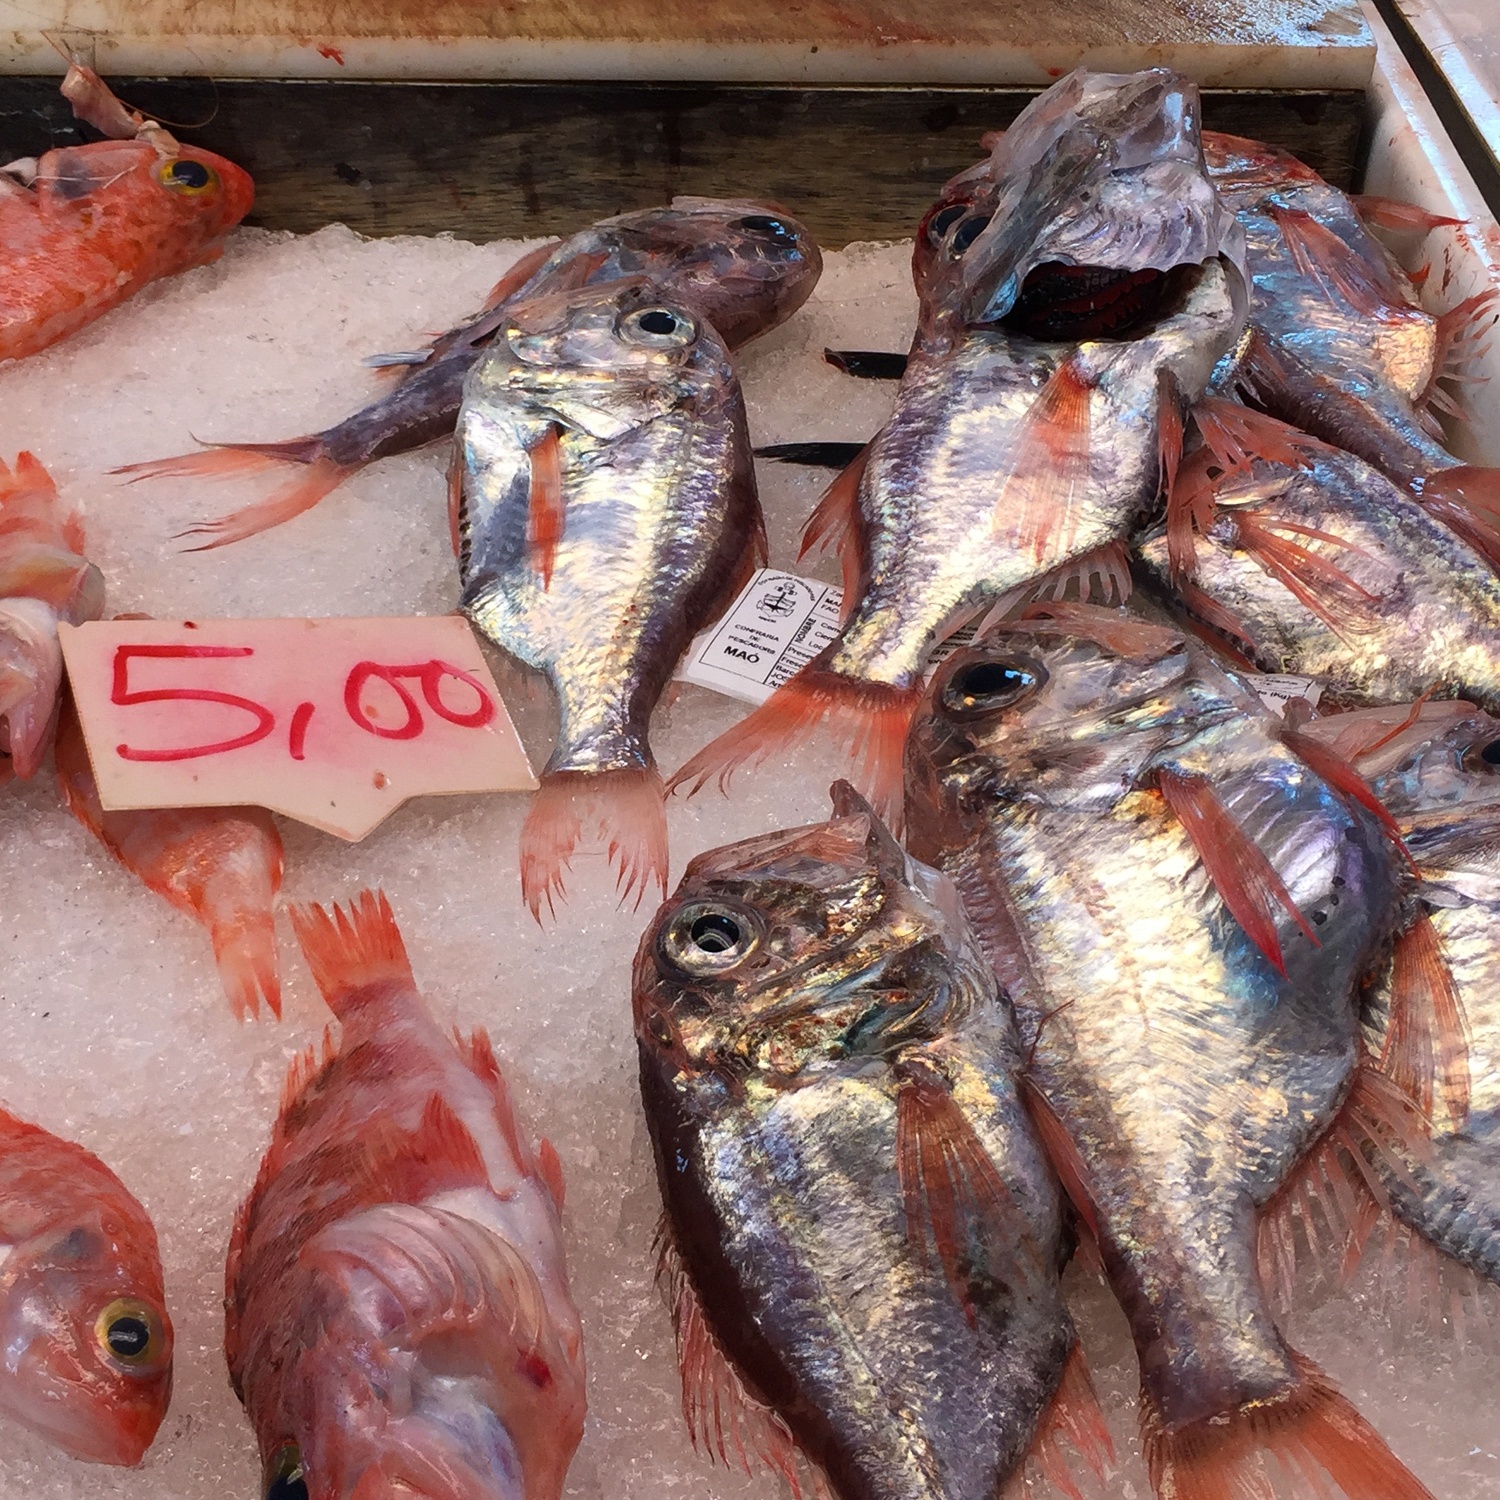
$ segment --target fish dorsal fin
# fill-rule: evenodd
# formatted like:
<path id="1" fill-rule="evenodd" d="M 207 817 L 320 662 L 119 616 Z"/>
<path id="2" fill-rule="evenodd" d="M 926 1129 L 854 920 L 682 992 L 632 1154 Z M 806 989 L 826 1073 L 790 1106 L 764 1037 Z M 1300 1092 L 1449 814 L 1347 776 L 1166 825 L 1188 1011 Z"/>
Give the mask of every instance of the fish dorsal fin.
<path id="1" fill-rule="evenodd" d="M 1388 1027 L 1378 1066 L 1431 1119 L 1436 1096 L 1455 1127 L 1463 1124 L 1469 1113 L 1471 1093 L 1467 1027 L 1462 999 L 1447 960 L 1439 933 L 1424 909 L 1397 941 L 1390 965 L 1390 1013 Z"/>
<path id="2" fill-rule="evenodd" d="M 481 1149 L 470 1130 L 440 1094 L 429 1096 L 415 1130 L 406 1131 L 383 1115 L 362 1138 L 345 1175 L 364 1201 L 417 1202 L 435 1193 L 489 1184 L 489 1170 Z"/>
<path id="3" fill-rule="evenodd" d="M 559 427 L 555 424 L 549 424 L 543 435 L 527 449 L 530 466 L 527 537 L 532 567 L 540 575 L 543 591 L 549 589 L 557 551 L 563 535 L 565 523 L 562 472 L 561 435 Z"/>
<path id="4" fill-rule="evenodd" d="M 1028 1465 L 1034 1466 L 1041 1478 L 1070 1500 L 1084 1500 L 1073 1476 L 1073 1456 L 1082 1460 L 1096 1481 L 1103 1482 L 1117 1457 L 1081 1344 L 1076 1340 L 1066 1359 L 1057 1388 L 1042 1415 L 1028 1455 Z"/>
<path id="5" fill-rule="evenodd" d="M 515 261 L 492 287 L 484 302 L 484 311 L 490 311 L 498 307 L 520 292 L 525 285 L 562 245 L 562 240 L 551 240 L 525 253 Z"/>
<path id="6" fill-rule="evenodd" d="M 1297 270 L 1317 283 L 1328 298 L 1341 298 L 1358 314 L 1384 320 L 1394 313 L 1412 309 L 1399 287 L 1395 284 L 1387 267 L 1355 251 L 1340 236 L 1306 211 L 1275 206 L 1270 210 Z"/>
<path id="7" fill-rule="evenodd" d="M 1313 930 L 1296 906 L 1274 866 L 1220 800 L 1210 780 L 1200 775 L 1163 768 L 1157 774 L 1157 785 L 1170 810 L 1192 842 L 1209 877 L 1228 909 L 1254 944 L 1278 972 L 1286 976 L 1284 957 L 1276 928 L 1275 908 L 1281 906 L 1315 947 L 1319 945 Z"/>
<path id="8" fill-rule="evenodd" d="M 337 1017 L 343 1014 L 351 997 L 364 988 L 378 984 L 399 984 L 415 989 L 415 981 L 399 929 L 384 892 L 365 890 L 357 895 L 346 910 L 335 905 L 330 912 L 317 905 L 293 906 L 288 909 L 295 935 L 324 998 Z"/>
<path id="9" fill-rule="evenodd" d="M 337 1048 L 330 1027 L 325 1027 L 321 1040 L 321 1049 L 318 1041 L 309 1044 L 307 1048 L 292 1059 L 280 1095 L 279 1114 L 284 1115 L 301 1096 L 315 1077 L 324 1070 L 337 1054 Z"/>
<path id="10" fill-rule="evenodd" d="M 1312 613 L 1338 635 L 1357 629 L 1361 621 L 1368 620 L 1370 607 L 1380 602 L 1380 595 L 1364 587 L 1346 571 L 1308 546 L 1307 542 L 1323 542 L 1351 554 L 1360 551 L 1341 537 L 1247 507 L 1236 507 L 1228 512 L 1233 520 L 1236 544 Z"/>
<path id="11" fill-rule="evenodd" d="M 843 597 L 841 603 L 841 619 L 847 619 L 855 606 L 864 564 L 858 503 L 859 488 L 873 447 L 873 441 L 829 484 L 803 530 L 799 560 L 814 550 L 834 549 L 839 559 L 843 578 Z"/>
<path id="12" fill-rule="evenodd" d="M 1091 469 L 1091 404 L 1094 386 L 1075 355 L 1071 355 L 1056 368 L 1029 409 L 1019 423 L 1004 470 L 993 518 L 993 535 L 1020 551 L 1029 550 L 1036 563 L 1066 557 L 1073 549 L 1078 513 L 1089 484 Z"/>
<path id="13" fill-rule="evenodd" d="M 799 1461 L 806 1463 L 782 1417 L 750 1393 L 729 1359 L 705 1314 L 703 1303 L 675 1246 L 665 1216 L 657 1228 L 657 1279 L 664 1292 L 673 1322 L 682 1389 L 682 1410 L 694 1448 L 727 1467 L 737 1463 L 748 1475 L 756 1461 L 786 1481 L 795 1500 L 803 1495 Z"/>

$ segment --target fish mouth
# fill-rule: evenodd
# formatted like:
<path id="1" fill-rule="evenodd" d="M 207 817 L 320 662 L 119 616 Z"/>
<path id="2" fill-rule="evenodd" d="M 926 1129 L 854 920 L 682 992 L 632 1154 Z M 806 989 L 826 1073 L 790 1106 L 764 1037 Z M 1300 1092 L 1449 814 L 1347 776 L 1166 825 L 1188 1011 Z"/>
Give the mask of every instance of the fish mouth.
<path id="1" fill-rule="evenodd" d="M 1095 266 L 1052 261 L 1041 264 L 1028 273 L 1012 308 L 998 323 L 1001 328 L 1039 341 L 1130 340 L 1141 337 L 1179 311 L 1202 271 L 1200 266 L 1180 265 L 1166 271 Z"/>

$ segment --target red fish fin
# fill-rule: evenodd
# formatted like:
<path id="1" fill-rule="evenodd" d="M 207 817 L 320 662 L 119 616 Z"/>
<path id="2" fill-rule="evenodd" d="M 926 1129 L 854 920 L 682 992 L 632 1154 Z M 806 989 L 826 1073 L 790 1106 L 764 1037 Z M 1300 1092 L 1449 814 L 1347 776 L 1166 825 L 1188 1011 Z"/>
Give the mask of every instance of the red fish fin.
<path id="1" fill-rule="evenodd" d="M 1304 468 L 1320 454 L 1329 451 L 1318 439 L 1276 418 L 1224 398 L 1208 396 L 1197 402 L 1193 412 L 1196 425 L 1215 462 L 1227 472 L 1247 470 L 1257 460 L 1293 468 Z"/>
<path id="2" fill-rule="evenodd" d="M 1103 1481 L 1116 1456 L 1081 1344 L 1076 1341 L 1066 1360 L 1057 1390 L 1041 1417 L 1028 1457 L 1043 1479 L 1070 1500 L 1084 1500 L 1073 1477 L 1073 1455 L 1082 1460 L 1096 1480 Z"/>
<path id="3" fill-rule="evenodd" d="M 1019 424 L 994 512 L 993 534 L 1019 549 L 1029 549 L 1037 562 L 1071 553 L 1077 515 L 1089 480 L 1091 451 L 1090 412 L 1094 384 L 1084 375 L 1075 356 L 1059 364 Z"/>
<path id="4" fill-rule="evenodd" d="M 565 520 L 562 475 L 562 460 L 559 428 L 554 424 L 549 426 L 541 438 L 529 448 L 530 474 L 528 541 L 532 566 L 540 576 L 544 590 L 549 589 L 557 548 L 563 536 Z"/>
<path id="5" fill-rule="evenodd" d="M 322 439 L 315 434 L 282 442 L 214 445 L 198 452 L 120 466 L 108 471 L 112 474 L 130 475 L 132 483 L 145 479 L 187 477 L 203 478 L 255 473 L 282 461 L 309 465 L 322 455 Z"/>
<path id="6" fill-rule="evenodd" d="M 310 509 L 362 467 L 339 465 L 326 458 L 318 458 L 309 463 L 304 474 L 266 498 L 214 520 L 196 523 L 178 534 L 179 539 L 206 538 L 182 551 L 194 552 L 211 550 L 240 541 L 281 524 Z"/>
<path id="7" fill-rule="evenodd" d="M 237 913 L 237 920 L 229 923 L 213 922 L 209 924 L 219 975 L 237 1020 L 258 1019 L 261 1000 L 278 1021 L 282 1015 L 278 956 L 272 911 L 268 910 Z"/>
<path id="8" fill-rule="evenodd" d="M 1270 210 L 1297 269 L 1316 282 L 1328 296 L 1338 295 L 1356 312 L 1375 319 L 1387 315 L 1391 309 L 1410 305 L 1393 281 L 1387 268 L 1354 251 L 1340 236 L 1305 211 L 1274 206 Z"/>
<path id="9" fill-rule="evenodd" d="M 488 1183 L 488 1168 L 479 1145 L 458 1115 L 439 1093 L 429 1096 L 415 1130 L 405 1131 L 384 1115 L 360 1137 L 356 1153 L 344 1169 L 346 1177 L 366 1202 L 418 1203 L 435 1193 Z"/>
<path id="10" fill-rule="evenodd" d="M 1209 472 L 1215 457 L 1211 449 L 1205 447 L 1196 451 L 1187 461 L 1176 469 L 1166 500 L 1166 532 L 1170 580 L 1177 587 L 1195 577 L 1197 566 L 1197 536 L 1206 534 L 1214 516 L 1216 485 Z"/>
<path id="11" fill-rule="evenodd" d="M 1309 611 L 1338 633 L 1354 629 L 1367 614 L 1367 606 L 1379 603 L 1379 596 L 1361 585 L 1343 569 L 1295 538 L 1326 542 L 1351 554 L 1358 551 L 1342 538 L 1245 507 L 1231 510 L 1237 544 Z"/>
<path id="12" fill-rule="evenodd" d="M 857 601 L 857 593 L 864 566 L 861 540 L 862 530 L 858 506 L 859 489 L 873 444 L 869 444 L 828 486 L 803 530 L 799 560 L 815 549 L 834 548 L 840 561 L 843 578 L 842 619 L 847 619 Z"/>
<path id="13" fill-rule="evenodd" d="M 1088 639 L 1117 655 L 1136 660 L 1159 659 L 1180 646 L 1182 638 L 1176 630 L 1140 618 L 1120 609 L 1106 608 L 1076 601 L 1038 601 L 1027 605 L 1017 618 L 1016 627 L 1036 633 L 1047 633 L 1053 629 L 1061 634 Z"/>
<path id="14" fill-rule="evenodd" d="M 1315 947 L 1318 941 L 1270 861 L 1219 800 L 1209 779 L 1198 775 L 1163 769 L 1156 776 L 1159 790 L 1196 849 L 1208 875 L 1231 914 L 1277 971 L 1286 972 L 1275 920 L 1275 905 L 1281 906 Z"/>
<path id="15" fill-rule="evenodd" d="M 1190 623 L 1207 625 L 1224 637 L 1245 647 L 1247 652 L 1255 652 L 1258 644 L 1249 628 L 1231 611 L 1189 581 L 1178 585 L 1178 590 L 1190 617 Z M 1231 648 L 1241 665 L 1251 670 L 1257 670 L 1249 655 Z M 1211 642 L 1218 649 L 1224 649 L 1226 642 L 1213 638 Z"/>
<path id="16" fill-rule="evenodd" d="M 330 912 L 317 905 L 293 906 L 288 909 L 294 932 L 322 995 L 337 1017 L 347 1009 L 349 1000 L 365 987 L 378 984 L 397 984 L 416 988 L 405 946 L 384 892 L 363 890 L 350 902 L 347 910 L 335 905 Z"/>
<path id="17" fill-rule="evenodd" d="M 281 1090 L 278 1113 L 283 1116 L 292 1106 L 311 1082 L 338 1053 L 331 1028 L 325 1028 L 320 1045 L 318 1041 L 309 1044 L 304 1050 L 293 1057 Z"/>
<path id="18" fill-rule="evenodd" d="M 1078 1150 L 1065 1126 L 1038 1085 L 1030 1077 L 1022 1075 L 1022 1098 L 1044 1151 L 1082 1224 L 1097 1245 L 1100 1238 L 1099 1217 L 1094 1195 L 1088 1183 L 1087 1172 Z"/>
<path id="19" fill-rule="evenodd" d="M 18 453 L 13 467 L 9 467 L 0 459 L 0 507 L 23 496 L 33 495 L 56 501 L 58 494 L 55 483 L 46 469 L 31 451 L 23 450 Z"/>
<path id="20" fill-rule="evenodd" d="M 920 698 L 920 691 L 861 681 L 809 665 L 776 691 L 766 702 L 695 755 L 669 780 L 668 790 L 686 786 L 692 796 L 715 776 L 724 791 L 739 768 L 756 766 L 772 755 L 790 752 L 827 718 L 834 740 L 849 747 L 854 761 L 852 779 L 893 832 L 901 819 L 902 757 L 907 730 Z"/>
<path id="21" fill-rule="evenodd" d="M 725 1466 L 738 1465 L 746 1474 L 753 1473 L 755 1461 L 784 1479 L 796 1500 L 800 1500 L 799 1449 L 781 1417 L 749 1392 L 721 1346 L 705 1313 L 703 1303 L 663 1221 L 657 1231 L 657 1280 L 664 1293 L 672 1319 L 682 1386 L 682 1410 L 694 1448 Z"/>
<path id="22" fill-rule="evenodd" d="M 1362 220 L 1367 224 L 1395 231 L 1423 230 L 1428 232 L 1439 227 L 1462 225 L 1464 220 L 1434 213 L 1414 204 L 1375 195 L 1353 195 L 1350 201 Z"/>
<path id="23" fill-rule="evenodd" d="M 1166 1500 L 1242 1500 L 1270 1495 L 1261 1461 L 1271 1457 L 1292 1482 L 1327 1500 L 1434 1500 L 1427 1488 L 1402 1465 L 1375 1430 L 1312 1362 L 1295 1355 L 1300 1379 L 1279 1398 L 1267 1398 L 1169 1430 L 1143 1392 L 1141 1423 L 1144 1454 L 1153 1489 Z"/>
<path id="24" fill-rule="evenodd" d="M 1078 556 L 1045 576 L 1033 591 L 1033 598 L 1040 601 L 1116 607 L 1128 601 L 1133 591 L 1129 549 L 1123 541 L 1116 540 Z M 1068 602 L 1067 596 L 1070 589 L 1076 590 L 1077 600 Z M 982 627 L 977 634 L 984 635 Z"/>
<path id="25" fill-rule="evenodd" d="M 1437 931 L 1426 911 L 1421 912 L 1398 941 L 1391 960 L 1391 995 L 1389 1024 L 1378 1067 L 1431 1118 L 1436 1092 L 1453 1124 L 1460 1125 L 1468 1116 L 1471 1094 L 1467 1031 L 1462 1001 Z"/>
<path id="26" fill-rule="evenodd" d="M 967 1255 L 971 1242 L 1006 1244 L 1014 1240 L 1018 1218 L 1010 1191 L 961 1109 L 954 1103 L 947 1080 L 929 1063 L 909 1059 L 898 1066 L 896 1153 L 908 1237 L 920 1261 L 925 1262 L 930 1240 L 949 1286 L 971 1323 L 976 1320 Z"/>
<path id="27" fill-rule="evenodd" d="M 455 1029 L 455 1044 L 463 1060 L 478 1080 L 486 1086 L 493 1099 L 496 1124 L 512 1155 L 529 1170 L 531 1155 L 518 1129 L 508 1085 L 498 1063 L 488 1033 L 477 1027 L 466 1039 Z"/>
<path id="28" fill-rule="evenodd" d="M 491 289 L 484 302 L 484 311 L 492 310 L 517 294 L 562 244 L 562 240 L 552 240 L 524 254 L 512 264 Z"/>
<path id="29" fill-rule="evenodd" d="M 551 1141 L 544 1137 L 539 1141 L 536 1153 L 537 1173 L 546 1187 L 559 1213 L 563 1211 L 566 1193 L 566 1188 L 561 1160 Z"/>
<path id="30" fill-rule="evenodd" d="M 1426 406 L 1440 394 L 1437 382 L 1444 379 L 1459 380 L 1471 378 L 1468 373 L 1470 364 L 1488 352 L 1490 331 L 1500 310 L 1500 289 L 1491 287 L 1466 299 L 1439 316 L 1435 331 L 1436 338 L 1432 374 L 1417 404 Z"/>
<path id="31" fill-rule="evenodd" d="M 1317 775 L 1348 801 L 1356 803 L 1372 814 L 1414 872 L 1417 866 L 1405 844 L 1399 824 L 1369 784 L 1348 758 L 1318 738 L 1289 728 L 1280 735 L 1283 743 Z"/>
<path id="32" fill-rule="evenodd" d="M 455 559 L 461 555 L 461 520 L 463 512 L 463 494 L 464 466 L 461 449 L 456 442 L 451 451 L 446 473 L 447 509 L 451 545 Z"/>
<path id="33" fill-rule="evenodd" d="M 1500 570 L 1500 469 L 1469 466 L 1456 466 L 1425 476 L 1412 487 L 1419 504 L 1488 561 L 1493 568 Z"/>
<path id="34" fill-rule="evenodd" d="M 566 897 L 565 876 L 579 840 L 595 835 L 607 840 L 609 861 L 615 868 L 622 903 L 634 895 L 637 906 L 652 882 L 658 883 L 665 897 L 668 860 L 663 784 L 654 766 L 592 773 L 574 772 L 544 773 L 521 833 L 521 880 L 524 899 L 538 922 L 543 902 L 555 917 L 555 901 Z"/>

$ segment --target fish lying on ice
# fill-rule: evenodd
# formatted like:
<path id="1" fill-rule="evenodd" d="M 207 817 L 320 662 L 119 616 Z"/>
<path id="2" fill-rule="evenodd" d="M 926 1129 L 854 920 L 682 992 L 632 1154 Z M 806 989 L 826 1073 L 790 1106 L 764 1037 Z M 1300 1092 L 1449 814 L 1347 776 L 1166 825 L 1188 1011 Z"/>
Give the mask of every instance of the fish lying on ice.
<path id="1" fill-rule="evenodd" d="M 678 197 L 669 206 L 636 211 L 601 221 L 560 242 L 550 242 L 521 257 L 494 289 L 485 313 L 439 338 L 400 385 L 332 428 L 283 442 L 217 445 L 208 451 L 126 466 L 116 471 L 141 479 L 156 476 L 205 476 L 249 472 L 283 463 L 302 466 L 305 471 L 265 500 L 188 530 L 203 550 L 248 537 L 300 514 L 370 462 L 448 437 L 455 430 L 466 377 L 509 318 L 508 307 L 519 300 L 640 275 L 656 282 L 662 299 L 683 305 L 711 324 L 731 351 L 785 321 L 808 299 L 821 273 L 821 254 L 806 228 L 782 211 L 751 201 Z"/>
<path id="2" fill-rule="evenodd" d="M 578 1315 L 569 1296 L 561 1236 L 562 1169 L 548 1143 L 534 1151 L 519 1130 L 489 1040 L 481 1030 L 466 1039 L 435 1022 L 415 984 L 400 934 L 384 896 L 366 891 L 345 910 L 296 909 L 292 921 L 319 988 L 340 1022 L 339 1041 L 311 1051 L 292 1067 L 272 1139 L 253 1189 L 237 1214 L 226 1270 L 226 1349 L 231 1378 L 255 1430 L 269 1487 L 301 1481 L 308 1500 L 558 1500 L 585 1418 L 585 1373 Z"/>
<path id="3" fill-rule="evenodd" d="M 0 1410 L 77 1459 L 115 1465 L 139 1464 L 166 1414 L 171 1394 L 173 1334 L 164 1299 L 162 1271 L 154 1225 L 137 1200 L 104 1163 L 82 1147 L 0 1110 Z"/>
<path id="4" fill-rule="evenodd" d="M 766 553 L 741 390 L 728 351 L 711 326 L 685 305 L 663 299 L 653 281 L 636 278 L 513 304 L 507 324 L 468 379 L 458 432 L 461 493 L 459 563 L 463 610 L 488 639 L 548 677 L 559 699 L 559 735 L 522 833 L 522 891 L 534 914 L 558 894 L 578 840 L 603 833 L 626 895 L 656 879 L 666 887 L 667 849 L 662 785 L 647 738 L 651 713 L 689 642 L 734 596 Z"/>
<path id="5" fill-rule="evenodd" d="M 1355 988 L 1395 933 L 1404 896 L 1401 857 L 1373 815 L 1345 798 L 1277 740 L 1277 724 L 1244 687 L 1173 631 L 1115 612 L 1070 606 L 1047 618 L 1013 621 L 943 664 L 933 679 L 907 748 L 908 832 L 914 853 L 948 872 L 1017 1012 L 1038 1126 L 1089 1231 L 1133 1333 L 1141 1370 L 1143 1440 L 1151 1481 L 1162 1500 L 1231 1500 L 1267 1494 L 1260 1461 L 1267 1454 L 1315 1493 L 1359 1500 L 1429 1500 L 1428 1493 L 1325 1377 L 1284 1341 L 1268 1306 L 1257 1265 L 1257 1220 L 1339 1114 L 1356 1079 L 1360 1031 Z M 1372 1079 L 1362 1079 L 1360 1106 L 1403 1120 Z"/>
<path id="6" fill-rule="evenodd" d="M 1022 1110 L 1013 1019 L 943 877 L 907 859 L 868 806 L 844 783 L 835 784 L 829 822 L 747 840 L 697 856 L 644 935 L 636 960 L 633 1000 L 643 1099 L 665 1205 L 663 1273 L 676 1325 L 686 1413 L 696 1441 L 725 1463 L 737 1446 L 796 1483 L 804 1459 L 841 1500 L 991 1500 L 1037 1442 L 1043 1467 L 1067 1469 L 1058 1436 L 1069 1427 L 1086 1460 L 1098 1464 L 1109 1448 L 1058 1286 L 1061 1228 L 1059 1193 Z"/>
<path id="7" fill-rule="evenodd" d="M 62 87 L 79 117 L 120 138 L 48 151 L 41 158 L 0 166 L 0 360 L 21 358 L 36 353 L 96 319 L 152 281 L 217 259 L 224 235 L 246 215 L 253 202 L 253 182 L 242 169 L 214 154 L 178 143 L 163 127 L 125 110 L 91 71 L 74 63 Z"/>

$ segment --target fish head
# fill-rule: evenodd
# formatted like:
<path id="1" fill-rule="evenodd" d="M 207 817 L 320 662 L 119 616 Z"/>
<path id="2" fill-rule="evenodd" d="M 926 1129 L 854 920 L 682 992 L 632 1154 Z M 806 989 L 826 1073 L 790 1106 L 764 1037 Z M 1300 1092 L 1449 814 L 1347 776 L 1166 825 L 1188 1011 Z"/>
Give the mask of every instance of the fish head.
<path id="1" fill-rule="evenodd" d="M 754 838 L 701 854 L 690 863 L 676 892 L 658 911 L 637 954 L 633 992 L 638 1045 L 673 1077 L 714 1075 L 734 1089 L 753 1079 L 772 1088 L 794 1088 L 852 1057 L 884 1055 L 915 1039 L 930 1037 L 971 1009 L 986 992 L 987 965 L 979 958 L 950 881 L 907 857 L 867 803 L 844 782 L 833 786 L 833 817 L 823 823 Z"/>
<path id="2" fill-rule="evenodd" d="M 1193 269 L 1223 255 L 1243 273 L 1244 239 L 1209 178 L 1201 143 L 1201 105 L 1196 84 L 1163 67 L 1132 74 L 1100 74 L 1078 69 L 1034 101 L 996 143 L 983 168 L 955 179 L 926 221 L 917 266 L 925 318 L 953 318 L 964 326 L 1001 325 L 1034 338 L 1122 338 L 1159 320 L 1186 293 Z"/>
<path id="3" fill-rule="evenodd" d="M 69 1223 L 52 1225 L 0 1255 L 0 1408 L 76 1458 L 126 1467 L 140 1462 L 165 1416 L 171 1392 L 173 1331 L 165 1306 L 155 1232 L 141 1210 L 110 1202 L 95 1205 Z"/>
<path id="4" fill-rule="evenodd" d="M 934 825 L 946 809 L 965 806 L 966 796 L 1079 807 L 1111 805 L 1141 780 L 1160 751 L 1244 709 L 1246 694 L 1177 631 L 1118 610 L 1059 604 L 1040 607 L 1048 612 L 1000 624 L 976 644 L 950 657 L 932 677 L 913 722 L 906 749 L 907 821 L 915 830 Z"/>

